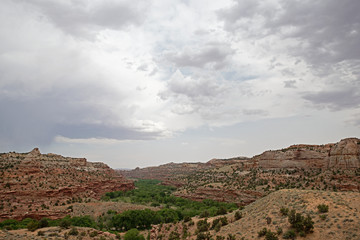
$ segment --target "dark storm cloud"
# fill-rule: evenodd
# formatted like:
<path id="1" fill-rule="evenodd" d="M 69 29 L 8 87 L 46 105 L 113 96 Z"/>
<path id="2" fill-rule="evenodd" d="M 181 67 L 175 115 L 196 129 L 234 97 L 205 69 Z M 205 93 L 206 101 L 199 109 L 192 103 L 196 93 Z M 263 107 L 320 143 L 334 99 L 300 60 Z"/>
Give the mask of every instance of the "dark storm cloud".
<path id="1" fill-rule="evenodd" d="M 223 68 L 226 64 L 229 57 L 234 54 L 233 50 L 227 47 L 220 44 L 209 44 L 209 45 L 200 49 L 196 48 L 197 49 L 186 49 L 179 53 L 169 53 L 167 56 L 168 60 L 176 64 L 177 67 L 190 67 L 203 68 L 207 67 L 211 69 L 219 69 Z"/>
<path id="2" fill-rule="evenodd" d="M 339 110 L 353 108 L 359 108 L 360 106 L 360 93 L 357 89 L 351 88 L 345 88 L 347 89 L 342 89 L 335 91 L 326 91 L 311 93 L 304 93 L 303 98 L 311 102 L 316 105 L 329 108 L 336 111 Z"/>
<path id="3" fill-rule="evenodd" d="M 25 1 L 21 0 L 16 1 L 21 2 L 38 10 L 41 17 L 44 17 L 52 22 L 56 26 L 69 34 L 84 37 L 90 36 L 92 32 L 104 29 L 113 29 L 117 30 L 130 25 L 137 25 L 142 23 L 145 15 L 144 8 L 145 4 L 140 2 L 137 4 L 131 4 L 126 1 L 100 1 L 100 4 L 96 4 L 96 1 L 91 2 L 87 1 L 73 1 L 69 2 L 63 1 L 34 0 Z M 90 5 L 89 3 L 93 3 L 95 5 Z"/>
<path id="4" fill-rule="evenodd" d="M 58 90 L 44 94 L 35 98 L 21 97 L 0 97 L 0 120 L 1 124 L 0 131 L 0 142 L 4 142 L 2 148 L 13 147 L 18 145 L 31 147 L 35 145 L 42 146 L 50 144 L 56 136 L 63 136 L 69 138 L 108 138 L 121 140 L 130 139 L 152 139 L 160 135 L 160 133 L 154 132 L 144 132 L 140 129 L 117 125 L 115 126 L 109 122 L 118 119 L 110 111 L 94 104 L 84 103 L 85 100 L 93 98 L 95 94 L 100 92 L 105 95 L 107 94 L 98 85 L 91 89 L 84 86 L 78 88 Z M 86 93 L 89 93 L 86 97 Z"/>
<path id="5" fill-rule="evenodd" d="M 222 10 L 218 12 L 219 19 L 224 20 L 226 29 L 237 35 L 238 29 L 246 29 L 250 31 L 253 37 L 260 38 L 272 35 L 276 35 L 283 39 L 295 39 L 299 41 L 295 48 L 289 49 L 289 53 L 298 56 L 302 56 L 309 64 L 323 65 L 327 63 L 335 63 L 347 60 L 359 59 L 360 55 L 360 16 L 360 1 L 356 0 L 348 0 L 340 1 L 336 0 L 322 1 L 280 1 L 276 4 L 271 5 L 252 1 L 246 1 L 240 0 L 235 2 L 232 8 Z M 251 32 L 252 27 L 255 31 Z"/>

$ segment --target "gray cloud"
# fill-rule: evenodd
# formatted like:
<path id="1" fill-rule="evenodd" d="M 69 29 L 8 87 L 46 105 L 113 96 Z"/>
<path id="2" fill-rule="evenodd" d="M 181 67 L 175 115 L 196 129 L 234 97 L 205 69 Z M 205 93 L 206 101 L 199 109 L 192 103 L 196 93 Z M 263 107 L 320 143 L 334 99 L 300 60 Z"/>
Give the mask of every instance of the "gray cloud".
<path id="1" fill-rule="evenodd" d="M 334 91 L 309 92 L 304 94 L 303 98 L 311 102 L 316 105 L 329 108 L 335 111 L 344 109 L 355 108 L 360 108 L 360 94 L 358 90 L 353 88 L 344 88 L 346 89 L 341 89 Z"/>
<path id="2" fill-rule="evenodd" d="M 228 59 L 234 54 L 233 50 L 226 46 L 221 44 L 208 44 L 207 46 L 198 48 L 185 48 L 182 52 L 178 53 L 179 52 L 168 53 L 167 56 L 168 60 L 176 64 L 177 67 L 185 67 L 208 68 L 217 70 L 223 68 L 226 64 Z"/>
<path id="3" fill-rule="evenodd" d="M 221 96 L 227 91 L 227 87 L 217 82 L 213 77 L 209 76 L 187 77 L 183 76 L 181 72 L 177 71 L 171 78 L 168 82 L 166 90 L 159 94 L 160 98 L 166 101 L 168 100 L 173 102 L 172 112 L 180 115 L 198 113 L 204 116 L 209 108 L 215 107 L 222 103 Z"/>
<path id="4" fill-rule="evenodd" d="M 295 84 L 296 84 L 296 80 L 286 80 L 288 81 L 284 81 L 284 88 L 297 88 Z"/>
<path id="5" fill-rule="evenodd" d="M 145 2 L 134 3 L 132 4 L 126 0 L 122 1 L 115 1 L 111 0 L 95 2 L 97 1 L 90 2 L 81 0 L 68 2 L 64 1 L 38 0 L 28 0 L 30 1 L 17 0 L 17 2 L 21 2 L 37 10 L 42 18 L 45 18 L 49 20 L 56 26 L 69 34 L 82 37 L 92 37 L 92 33 L 104 29 L 113 29 L 117 30 L 130 25 L 139 25 L 144 21 L 146 12 L 144 10 L 147 3 Z"/>
<path id="6" fill-rule="evenodd" d="M 264 110 L 260 109 L 244 109 L 243 112 L 243 114 L 247 115 L 251 115 L 266 116 L 268 115 L 268 112 Z"/>
<path id="7" fill-rule="evenodd" d="M 327 63 L 337 63 L 346 60 L 360 59 L 360 50 L 358 46 L 360 45 L 360 16 L 358 13 L 360 10 L 360 2 L 356 0 L 349 0 L 339 1 L 335 0 L 325 1 L 279 1 L 275 4 L 268 4 L 251 1 L 235 1 L 235 5 L 231 8 L 222 10 L 218 12 L 219 18 L 225 22 L 225 29 L 237 35 L 238 29 L 246 29 L 246 34 L 253 37 L 260 38 L 272 35 L 277 35 L 284 39 L 293 39 L 298 41 L 296 46 L 289 49 L 289 53 L 294 55 L 304 57 L 309 64 L 323 65 Z"/>
<path id="8" fill-rule="evenodd" d="M 0 120 L 1 124 L 0 133 L 0 140 L 10 146 L 14 146 L 18 145 L 31 147 L 35 145 L 42 146 L 50 144 L 54 139 L 54 137 L 59 135 L 70 138 L 108 138 L 121 140 L 128 139 L 154 139 L 162 134 L 159 132 L 144 132 L 143 129 L 125 126 L 120 124 L 114 125 L 113 122 L 118 122 L 118 117 L 108 109 L 86 101 L 90 99 L 94 100 L 96 93 L 105 96 L 111 97 L 110 92 L 98 85 L 90 86 L 80 86 L 70 89 L 58 89 L 41 95 L 34 98 L 11 98 L 2 96 L 0 99 Z M 124 108 L 124 112 L 128 112 L 132 110 Z"/>
<path id="9" fill-rule="evenodd" d="M 0 16 L 8 21 L 1 21 L 0 71 L 0 149 L 15 149 L 19 146 L 26 148 L 49 145 L 54 142 L 54 138 L 58 135 L 69 138 L 108 138 L 120 140 L 139 139 L 154 139 L 163 134 L 159 129 L 146 124 L 147 116 L 133 120 L 137 106 L 129 98 L 130 93 L 117 87 L 119 80 L 126 85 L 126 73 L 108 74 L 94 62 L 89 52 L 89 46 L 82 45 L 80 39 L 68 38 L 46 21 L 50 20 L 68 34 L 83 28 L 88 29 L 89 25 L 96 25 L 103 28 L 120 27 L 133 19 L 119 10 L 124 2 L 115 3 L 112 10 L 108 1 L 94 9 L 85 7 L 84 1 L 71 2 L 59 1 L 7 1 L 3 3 Z M 114 15 L 119 14 L 125 16 L 128 20 L 122 20 L 111 15 L 111 10 Z M 38 8 L 44 18 L 38 18 L 34 8 Z M 126 8 L 132 8 L 131 4 Z"/>
<path id="10" fill-rule="evenodd" d="M 180 71 L 177 71 L 168 82 L 167 90 L 159 95 L 164 99 L 166 99 L 170 96 L 185 96 L 190 99 L 194 101 L 198 101 L 206 99 L 211 99 L 216 97 L 224 91 L 224 87 L 218 84 L 210 77 L 202 77 L 196 78 L 188 77 L 184 77 Z"/>

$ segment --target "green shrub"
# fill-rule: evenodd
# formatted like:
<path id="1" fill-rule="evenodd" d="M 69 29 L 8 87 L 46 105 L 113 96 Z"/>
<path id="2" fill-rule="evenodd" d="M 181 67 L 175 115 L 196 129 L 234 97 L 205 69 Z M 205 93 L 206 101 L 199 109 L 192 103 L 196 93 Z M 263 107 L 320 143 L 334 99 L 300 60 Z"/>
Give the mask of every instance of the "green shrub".
<path id="1" fill-rule="evenodd" d="M 189 222 L 191 219 L 191 217 L 189 216 L 185 216 L 184 218 L 184 222 Z"/>
<path id="2" fill-rule="evenodd" d="M 260 237 L 265 236 L 268 230 L 266 229 L 268 228 L 264 228 L 258 232 L 258 236 Z"/>
<path id="3" fill-rule="evenodd" d="M 30 231 L 34 231 L 38 229 L 39 227 L 39 222 L 35 220 L 32 221 L 27 224 L 27 229 Z"/>
<path id="4" fill-rule="evenodd" d="M 283 216 L 287 216 L 289 212 L 289 209 L 284 207 L 283 206 L 280 210 L 280 212 Z"/>
<path id="5" fill-rule="evenodd" d="M 209 230 L 210 225 L 211 224 L 207 222 L 207 219 L 203 219 L 205 220 L 199 220 L 197 223 L 197 228 L 198 232 L 205 232 Z"/>
<path id="6" fill-rule="evenodd" d="M 42 218 L 39 222 L 39 228 L 44 228 L 49 226 L 49 223 L 47 219 L 46 218 Z"/>
<path id="7" fill-rule="evenodd" d="M 314 224 L 310 215 L 307 215 L 307 217 L 303 217 L 300 213 L 296 213 L 296 211 L 295 210 L 291 210 L 288 216 L 288 220 L 291 225 L 291 227 L 295 229 L 298 232 L 304 231 L 306 233 L 311 233 L 314 228 L 313 224 Z"/>
<path id="8" fill-rule="evenodd" d="M 203 232 L 199 232 L 197 235 L 196 240 L 210 240 L 211 238 L 211 236 L 209 232 L 205 233 Z"/>
<path id="9" fill-rule="evenodd" d="M 278 236 L 277 238 L 276 233 L 272 232 L 270 230 L 266 232 L 265 237 L 266 240 L 278 240 Z"/>
<path id="10" fill-rule="evenodd" d="M 235 240 L 236 239 L 235 235 L 231 234 L 228 234 L 227 238 L 225 239 L 228 240 Z"/>
<path id="11" fill-rule="evenodd" d="M 304 217 L 303 223 L 304 229 L 303 229 L 305 233 L 309 233 L 313 231 L 314 227 L 314 223 L 311 218 L 310 215 L 306 215 L 308 216 L 305 219 Z"/>
<path id="12" fill-rule="evenodd" d="M 294 230 L 289 230 L 283 234 L 283 238 L 286 239 L 290 239 L 294 240 L 296 236 L 296 234 Z"/>
<path id="13" fill-rule="evenodd" d="M 145 237 L 139 233 L 140 232 L 136 229 L 130 229 L 129 232 L 128 230 L 124 236 L 124 240 L 145 240 Z"/>
<path id="14" fill-rule="evenodd" d="M 219 232 L 221 228 L 222 224 L 219 222 L 218 222 L 213 229 L 217 232 Z"/>
<path id="15" fill-rule="evenodd" d="M 210 213 L 206 210 L 202 212 L 201 211 L 200 218 L 206 218 L 210 216 Z"/>
<path id="16" fill-rule="evenodd" d="M 171 240 L 180 240 L 180 234 L 178 232 L 174 231 L 173 230 L 170 234 L 168 239 Z"/>
<path id="17" fill-rule="evenodd" d="M 221 206 L 220 209 L 219 207 L 216 213 L 216 215 L 223 215 L 227 213 L 227 211 L 225 207 Z"/>
<path id="18" fill-rule="evenodd" d="M 242 218 L 242 213 L 240 211 L 236 211 L 235 214 L 235 219 L 238 220 Z"/>
<path id="19" fill-rule="evenodd" d="M 318 210 L 320 213 L 324 213 L 328 212 L 329 207 L 327 206 L 329 205 L 321 204 L 317 206 Z"/>
<path id="20" fill-rule="evenodd" d="M 97 231 L 93 231 L 88 235 L 93 238 L 97 236 L 98 234 L 98 232 Z"/>
<path id="21" fill-rule="evenodd" d="M 65 228 L 66 229 L 70 227 L 71 223 L 71 221 L 67 218 L 62 219 L 59 224 L 59 225 L 61 228 Z"/>
<path id="22" fill-rule="evenodd" d="M 79 232 L 78 231 L 74 226 L 73 228 L 71 228 L 70 232 L 69 230 L 69 235 L 77 236 Z"/>

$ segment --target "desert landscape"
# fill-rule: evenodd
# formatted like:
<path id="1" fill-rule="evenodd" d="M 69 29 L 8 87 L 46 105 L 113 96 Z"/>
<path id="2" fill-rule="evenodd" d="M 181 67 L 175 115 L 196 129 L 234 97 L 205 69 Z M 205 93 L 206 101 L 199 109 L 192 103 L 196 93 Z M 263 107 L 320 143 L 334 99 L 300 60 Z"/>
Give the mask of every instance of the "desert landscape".
<path id="1" fill-rule="evenodd" d="M 213 159 L 205 163 L 170 163 L 156 167 L 138 168 L 131 170 L 114 170 L 102 163 L 92 163 L 83 158 L 73 158 L 52 154 L 41 154 L 37 148 L 28 153 L 4 153 L 0 155 L 1 172 L 0 207 L 1 205 L 0 239 L 129 239 L 126 234 L 136 230 L 134 239 L 143 236 L 149 239 L 257 239 L 263 236 L 267 239 L 346 239 L 360 239 L 360 200 L 360 139 L 348 138 L 335 143 L 330 143 L 323 145 L 294 145 L 278 150 L 267 151 L 251 158 L 240 157 L 228 159 Z M 298 223 L 291 222 L 291 213 Z"/>
<path id="2" fill-rule="evenodd" d="M 360 0 L 323 0 L 311 1 L 289 0 L 224 0 L 220 1 L 190 0 L 1 0 L 0 15 L 0 240 L 116 240 L 295 240 L 360 240 Z"/>

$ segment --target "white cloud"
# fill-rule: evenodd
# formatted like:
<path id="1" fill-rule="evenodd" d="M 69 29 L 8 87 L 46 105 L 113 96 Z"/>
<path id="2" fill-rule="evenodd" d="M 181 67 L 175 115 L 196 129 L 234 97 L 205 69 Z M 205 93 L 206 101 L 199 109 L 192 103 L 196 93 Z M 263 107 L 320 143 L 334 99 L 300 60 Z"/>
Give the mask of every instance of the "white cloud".
<path id="1" fill-rule="evenodd" d="M 350 122 L 358 126 L 359 75 L 360 71 L 359 54 L 358 14 L 359 4 L 354 0 L 324 2 L 296 1 L 291 4 L 286 1 L 272 0 L 258 2 L 242 0 L 232 1 L 146 1 L 131 2 L 126 0 L 86 1 L 4 0 L 0 12 L 0 98 L 1 122 L 8 127 L 0 129 L 1 140 L 8 147 L 19 145 L 45 145 L 54 141 L 59 144 L 81 143 L 96 144 L 122 141 L 175 139 L 190 129 L 203 128 L 230 127 L 241 123 L 327 113 L 333 114 L 332 121 L 339 123 Z"/>

